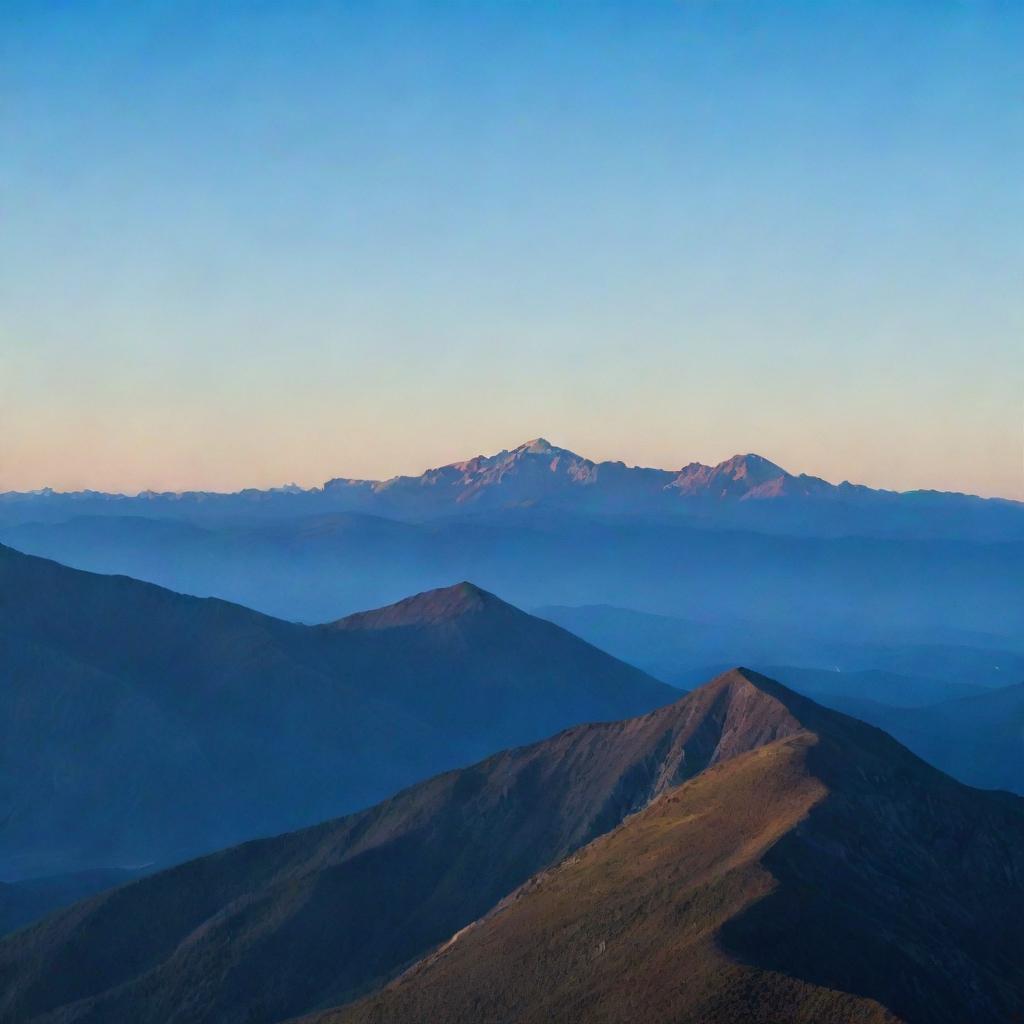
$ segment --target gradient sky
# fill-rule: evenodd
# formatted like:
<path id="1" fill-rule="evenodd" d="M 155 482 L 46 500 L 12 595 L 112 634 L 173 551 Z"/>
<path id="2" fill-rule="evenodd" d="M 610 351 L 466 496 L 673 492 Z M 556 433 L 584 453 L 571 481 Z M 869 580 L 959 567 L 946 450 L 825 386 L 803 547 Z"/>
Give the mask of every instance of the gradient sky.
<path id="1" fill-rule="evenodd" d="M 541 435 L 589 456 L 671 467 L 755 450 L 792 470 L 898 488 L 925 486 L 1024 497 L 1024 4 L 963 0 L 510 2 L 376 3 L 4 0 L 0 15 L 0 488 L 219 488 L 411 472 Z"/>

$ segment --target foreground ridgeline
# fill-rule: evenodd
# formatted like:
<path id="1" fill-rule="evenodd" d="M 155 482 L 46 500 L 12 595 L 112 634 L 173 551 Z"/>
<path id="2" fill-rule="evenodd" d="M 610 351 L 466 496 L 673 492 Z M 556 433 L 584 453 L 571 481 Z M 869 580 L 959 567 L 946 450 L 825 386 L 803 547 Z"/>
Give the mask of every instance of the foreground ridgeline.
<path id="1" fill-rule="evenodd" d="M 1009 1024 L 1024 1007 L 1024 799 L 969 789 L 930 767 L 875 728 L 824 708 L 753 672 L 735 669 L 661 710 L 623 721 L 581 726 L 424 782 L 366 811 L 314 828 L 225 850 L 92 898 L 0 942 L 0 1021 L 108 1024 L 273 1024 L 305 1014 L 319 1024 L 489 1024 L 604 1021 L 612 1024 L 876 1022 Z M 380 616 L 380 628 L 402 628 L 404 612 Z"/>
<path id="2" fill-rule="evenodd" d="M 535 741 L 571 724 L 641 713 L 676 699 L 678 691 L 609 656 L 547 621 L 531 617 L 468 583 L 425 593 L 386 608 L 315 628 L 282 621 L 227 602 L 183 596 L 133 579 L 94 575 L 0 547 L 0 658 L 5 696 L 0 705 L 0 878 L 6 881 L 152 864 L 167 864 L 248 839 L 311 824 L 369 805 L 412 783 L 518 743 Z M 46 895 L 38 886 L 30 892 L 0 890 L 0 923 L 13 899 L 10 920 L 20 921 Z M 57 895 L 69 889 L 63 881 L 49 889 Z"/>

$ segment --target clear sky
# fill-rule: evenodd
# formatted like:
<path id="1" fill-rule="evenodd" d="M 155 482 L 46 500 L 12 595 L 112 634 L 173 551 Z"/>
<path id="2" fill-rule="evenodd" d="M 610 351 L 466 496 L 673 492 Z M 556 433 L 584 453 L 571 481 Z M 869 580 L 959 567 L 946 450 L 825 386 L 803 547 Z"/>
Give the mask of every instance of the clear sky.
<path id="1" fill-rule="evenodd" d="M 5 0 L 0 6 L 0 488 L 220 488 L 409 472 L 542 436 L 593 457 L 669 467 L 755 450 L 792 470 L 898 488 L 925 486 L 1024 497 L 1024 3 L 975 0 L 762 0 L 369 2 Z"/>

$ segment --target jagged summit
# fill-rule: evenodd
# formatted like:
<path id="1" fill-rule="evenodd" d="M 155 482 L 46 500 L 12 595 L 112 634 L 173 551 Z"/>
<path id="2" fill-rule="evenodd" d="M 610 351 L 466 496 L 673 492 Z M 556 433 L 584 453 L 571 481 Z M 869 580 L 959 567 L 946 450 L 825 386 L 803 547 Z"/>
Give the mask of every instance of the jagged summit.
<path id="1" fill-rule="evenodd" d="M 370 485 L 370 498 L 423 509 L 504 508 L 549 505 L 595 511 L 663 512 L 681 509 L 680 498 L 708 498 L 733 501 L 819 495 L 834 490 L 831 484 L 809 477 L 796 477 L 768 459 L 755 453 L 739 454 L 714 466 L 694 461 L 678 470 L 629 466 L 619 461 L 595 461 L 538 436 L 513 448 L 429 469 L 419 476 L 401 476 Z M 367 490 L 364 481 L 331 480 L 324 487 L 330 492 Z"/>
<path id="2" fill-rule="evenodd" d="M 422 625 L 435 624 L 481 611 L 488 607 L 513 609 L 499 598 L 468 581 L 463 581 L 451 586 L 424 591 L 387 606 L 353 614 L 335 622 L 327 624 L 328 628 L 340 630 L 373 630 Z"/>
<path id="3" fill-rule="evenodd" d="M 521 453 L 526 454 L 566 454 L 578 458 L 579 456 L 567 449 L 554 445 L 544 437 L 537 437 L 518 446 L 511 451 L 515 454 Z"/>

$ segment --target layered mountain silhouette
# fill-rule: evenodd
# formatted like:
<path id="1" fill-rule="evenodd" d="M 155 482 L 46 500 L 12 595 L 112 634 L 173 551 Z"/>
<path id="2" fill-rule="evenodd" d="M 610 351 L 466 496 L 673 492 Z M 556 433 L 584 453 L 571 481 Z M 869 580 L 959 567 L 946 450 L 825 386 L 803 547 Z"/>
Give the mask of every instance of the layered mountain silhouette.
<path id="1" fill-rule="evenodd" d="M 973 791 L 925 764 L 881 731 L 814 703 L 748 670 L 733 670 L 668 706 L 626 721 L 581 726 L 419 784 L 366 811 L 321 826 L 223 851 L 94 897 L 0 942 L 0 1022 L 126 1024 L 268 1024 L 306 1013 L 318 1022 L 626 1022 L 892 1022 L 956 1024 L 971 1020 L 1008 1024 L 1021 1009 L 1024 990 L 1024 801 L 1008 794 Z"/>
<path id="2" fill-rule="evenodd" d="M 936 634 L 899 634 L 893 626 L 885 633 L 866 638 L 783 629 L 762 620 L 721 618 L 692 620 L 605 605 L 588 605 L 572 607 L 540 607 L 533 611 L 616 656 L 686 689 L 738 660 L 818 700 L 827 696 L 862 697 L 896 706 L 921 706 L 983 693 L 988 687 L 1000 688 L 1024 675 L 1024 649 L 1005 650 L 1013 642 L 1003 637 L 946 630 L 947 643 L 936 643 Z"/>
<path id="3" fill-rule="evenodd" d="M 893 707 L 874 700 L 845 696 L 828 701 L 836 707 L 884 729 L 926 760 L 971 785 L 987 788 L 1001 788 L 1024 794 L 1024 682 L 1013 685 L 916 708 Z"/>
<path id="4" fill-rule="evenodd" d="M 0 547 L 0 654 L 4 691 L 0 719 L 0 880 L 169 862 L 259 835 L 271 834 L 363 807 L 439 770 L 468 764 L 499 748 L 534 740 L 579 721 L 615 719 L 675 700 L 678 692 L 547 622 L 534 618 L 468 583 L 416 596 L 395 606 L 315 628 L 284 622 L 223 601 L 188 597 L 127 578 L 94 575 Z"/>
<path id="5" fill-rule="evenodd" d="M 534 507 L 410 522 L 352 513 L 296 519 L 196 523 L 129 517 L 104 516 L 0 529 L 0 540 L 24 551 L 93 572 L 122 573 L 186 593 L 225 598 L 282 618 L 316 623 L 466 578 L 523 608 L 604 604 L 643 610 L 703 624 L 691 646 L 696 656 L 713 636 L 728 641 L 720 658 L 685 661 L 691 669 L 737 662 L 743 649 L 759 656 L 744 663 L 882 667 L 906 674 L 932 675 L 959 660 L 953 646 L 992 647 L 992 665 L 1009 666 L 1002 652 L 1021 647 L 1019 624 L 1024 620 L 1024 544 L 873 536 L 818 537 L 796 531 L 792 536 L 700 525 L 688 517 L 590 517 Z M 824 647 L 887 643 L 901 646 L 924 634 L 947 649 L 935 666 L 818 659 Z M 1024 677 L 1023 673 L 1002 676 L 1004 685 Z M 989 634 L 976 644 L 963 636 Z M 742 627 L 724 636 L 730 622 Z M 1014 655 L 1024 666 L 1024 649 Z"/>

